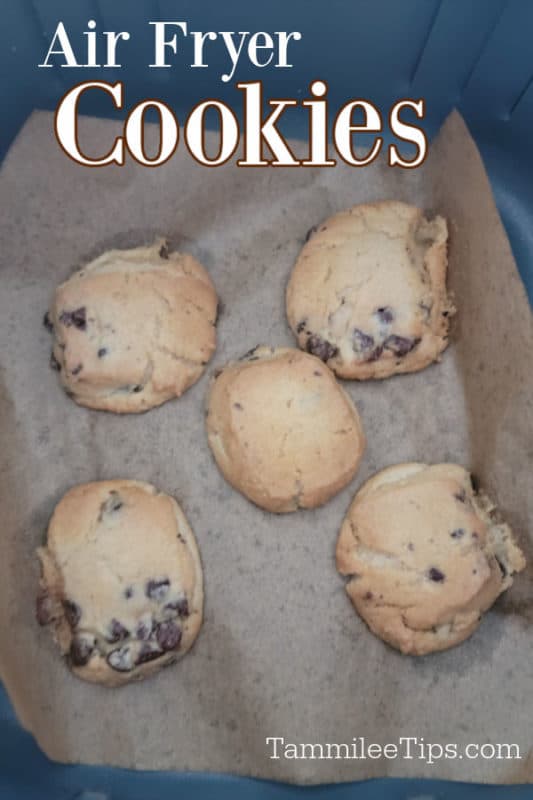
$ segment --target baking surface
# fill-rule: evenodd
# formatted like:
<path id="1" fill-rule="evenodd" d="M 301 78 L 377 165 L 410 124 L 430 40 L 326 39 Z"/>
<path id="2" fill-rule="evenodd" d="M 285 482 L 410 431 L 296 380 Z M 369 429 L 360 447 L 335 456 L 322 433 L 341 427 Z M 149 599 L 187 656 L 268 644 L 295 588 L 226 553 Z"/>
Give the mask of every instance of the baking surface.
<path id="1" fill-rule="evenodd" d="M 374 638 L 353 611 L 333 561 L 339 525 L 357 487 L 376 470 L 401 460 L 456 461 L 472 468 L 512 523 L 531 563 L 532 520 L 533 327 L 530 309 L 475 146 L 457 114 L 448 119 L 422 169 L 400 171 L 378 163 L 364 169 L 241 169 L 231 164 L 211 170 L 197 165 L 182 147 L 165 167 L 150 170 L 129 162 L 122 168 L 86 169 L 68 160 L 53 138 L 53 115 L 38 112 L 26 124 L 0 171 L 1 224 L 0 357 L 0 505 L 4 519 L 0 571 L 1 675 L 21 719 L 53 759 L 143 768 L 222 771 L 305 783 L 413 775 L 496 782 L 532 780 L 530 705 L 532 629 L 531 566 L 486 617 L 477 633 L 458 649 L 421 659 L 403 657 Z M 390 198 L 413 202 L 447 217 L 450 224 L 450 282 L 459 311 L 443 362 L 415 375 L 397 376 L 384 382 L 344 383 L 361 413 L 369 445 L 358 474 L 350 486 L 322 509 L 278 517 L 259 510 L 227 486 L 213 463 L 205 438 L 203 408 L 209 376 L 217 366 L 258 344 L 287 345 L 295 343 L 285 320 L 284 288 L 308 228 L 353 203 Z M 195 647 L 182 662 L 144 683 L 113 691 L 79 682 L 66 671 L 48 631 L 38 629 L 33 617 L 38 567 L 32 551 L 42 542 L 52 507 L 74 483 L 113 477 L 139 478 L 177 496 L 195 532 L 205 568 L 205 622 Z M 225 307 L 218 326 L 219 348 L 204 377 L 181 398 L 143 415 L 122 417 L 80 408 L 63 394 L 49 365 L 50 338 L 41 323 L 55 285 L 83 263 L 111 247 L 150 243 L 156 235 L 168 235 L 172 245 L 191 252 L 208 268 Z M 272 760 L 264 738 L 276 736 L 291 742 L 351 742 L 354 736 L 383 744 L 414 735 L 428 742 L 517 742 L 521 747 L 522 761 L 444 760 L 432 767 L 419 760 Z M 80 126 L 82 143 L 105 149 L 119 130 L 118 123 L 84 118 Z"/>

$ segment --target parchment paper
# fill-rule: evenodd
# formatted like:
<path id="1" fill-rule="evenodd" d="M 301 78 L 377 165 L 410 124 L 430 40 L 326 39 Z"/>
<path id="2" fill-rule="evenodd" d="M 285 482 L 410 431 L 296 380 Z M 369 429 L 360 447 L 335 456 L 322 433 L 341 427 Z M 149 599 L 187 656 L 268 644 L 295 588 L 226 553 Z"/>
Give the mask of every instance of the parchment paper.
<path id="1" fill-rule="evenodd" d="M 408 775 L 501 782 L 533 779 L 531 740 L 533 658 L 531 567 L 486 617 L 477 634 L 457 649 L 421 659 L 402 657 L 373 637 L 352 609 L 333 561 L 339 525 L 357 487 L 377 469 L 403 460 L 456 461 L 471 467 L 511 521 L 532 565 L 533 555 L 527 532 L 533 531 L 532 459 L 533 335 L 531 312 L 477 151 L 459 115 L 449 117 L 421 169 L 391 169 L 382 162 L 365 169 L 241 169 L 232 165 L 210 170 L 196 164 L 182 146 L 164 168 L 145 169 L 129 161 L 124 168 L 86 169 L 68 160 L 54 140 L 51 113 L 32 115 L 8 155 L 0 175 L 1 226 L 0 320 L 1 350 L 1 411 L 0 672 L 21 720 L 52 759 L 148 768 L 220 771 L 307 783 Z M 258 344 L 293 345 L 284 310 L 284 286 L 309 226 L 352 203 L 395 197 L 445 215 L 450 221 L 450 281 L 459 309 L 451 344 L 442 361 L 420 373 L 377 382 L 344 384 L 361 412 L 369 443 L 360 472 L 347 489 L 320 510 L 277 516 L 260 511 L 227 486 L 213 462 L 205 439 L 203 405 L 209 376 L 217 366 Z M 146 682 L 115 691 L 86 684 L 68 674 L 48 631 L 39 629 L 33 617 L 38 572 L 33 549 L 41 543 L 54 505 L 73 483 L 127 476 L 149 481 L 178 498 L 196 533 L 205 569 L 205 623 L 193 651 L 181 662 Z M 219 347 L 206 375 L 183 398 L 143 415 L 120 416 L 79 408 L 63 394 L 48 364 L 50 341 L 41 321 L 55 285 L 83 262 L 110 247 L 149 243 L 157 233 L 197 255 L 210 271 L 225 307 L 218 326 Z M 438 743 L 519 743 L 523 760 L 443 760 L 431 767 L 420 760 L 272 760 L 264 739 L 276 736 L 295 743 L 351 742 L 354 736 L 385 745 L 407 735 Z M 82 143 L 93 152 L 105 152 L 120 129 L 119 123 L 86 118 L 80 124 Z"/>

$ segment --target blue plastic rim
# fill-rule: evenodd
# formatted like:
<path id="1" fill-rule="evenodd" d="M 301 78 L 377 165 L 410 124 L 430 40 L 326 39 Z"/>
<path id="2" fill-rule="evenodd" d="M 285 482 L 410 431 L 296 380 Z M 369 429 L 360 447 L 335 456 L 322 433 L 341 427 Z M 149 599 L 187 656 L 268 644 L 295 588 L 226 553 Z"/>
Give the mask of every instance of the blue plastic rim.
<path id="1" fill-rule="evenodd" d="M 481 151 L 524 283 L 533 303 L 533 151 L 529 146 L 533 117 L 533 0 L 329 0 L 327 5 L 319 0 L 273 0 L 261 5 L 240 0 L 135 0 L 3 0 L 0 39 L 2 122 L 0 129 L 1 158 L 33 109 L 55 109 L 60 98 L 73 84 L 90 79 L 125 82 L 128 108 L 150 96 L 166 101 L 180 117 L 205 97 L 217 97 L 232 105 L 236 97 L 234 82 L 262 79 L 266 97 L 296 97 L 306 94 L 310 81 L 318 77 L 329 82 L 328 97 L 333 114 L 348 98 L 369 98 L 386 114 L 391 104 L 401 97 L 426 98 L 426 130 L 432 136 L 453 106 L 461 111 Z M 283 800 L 294 797 L 341 800 L 444 800 L 455 798 L 499 800 L 533 798 L 533 786 L 493 787 L 418 780 L 379 780 L 333 786 L 303 788 L 220 775 L 138 772 L 100 767 L 68 766 L 50 763 L 15 719 L 5 691 L 0 690 L 0 800 L 62 800 L 68 798 L 127 800 L 183 796 L 210 799 L 256 797 L 260 800 Z M 303 39 L 294 47 L 291 70 L 254 70 L 248 65 L 240 66 L 231 83 L 222 83 L 219 77 L 227 65 L 222 48 L 213 45 L 207 69 L 189 70 L 183 58 L 170 70 L 149 70 L 152 39 L 148 20 L 186 20 L 191 30 L 300 31 Z M 83 46 L 83 31 L 91 18 L 100 30 L 128 30 L 136 44 L 123 50 L 121 70 L 38 69 L 59 20 L 64 22 L 75 50 Z M 110 117 L 110 108 L 102 97 L 94 94 L 82 107 L 83 112 Z M 292 135 L 303 134 L 304 113 L 293 121 Z"/>

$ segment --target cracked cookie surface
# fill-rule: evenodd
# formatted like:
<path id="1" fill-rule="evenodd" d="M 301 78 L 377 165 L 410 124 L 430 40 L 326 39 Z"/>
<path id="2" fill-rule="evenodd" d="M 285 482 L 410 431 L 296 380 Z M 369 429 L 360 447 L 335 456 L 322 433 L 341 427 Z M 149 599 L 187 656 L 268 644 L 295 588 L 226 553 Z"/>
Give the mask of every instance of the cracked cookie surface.
<path id="1" fill-rule="evenodd" d="M 469 473 L 460 466 L 452 464 L 429 465 L 408 462 L 387 468 L 368 480 L 356 495 L 341 528 L 336 551 L 337 569 L 348 578 L 346 590 L 355 608 L 373 632 L 392 646 L 407 654 L 420 655 L 449 648 L 465 640 L 479 625 L 482 615 L 513 582 L 513 575 L 525 567 L 524 556 L 514 540 L 509 526 L 502 522 L 494 506 L 485 494 L 474 491 Z"/>
<path id="2" fill-rule="evenodd" d="M 262 346 L 250 351 L 239 361 L 228 364 L 214 380 L 210 388 L 206 423 L 209 443 L 217 464 L 228 482 L 258 506 L 273 512 L 287 512 L 320 506 L 349 483 L 358 468 L 365 446 L 365 440 L 358 412 L 332 373 L 319 359 L 295 349 L 283 348 L 274 349 Z"/>
<path id="3" fill-rule="evenodd" d="M 333 216 L 312 230 L 295 264 L 287 287 L 286 302 L 288 320 L 301 348 L 321 358 L 339 376 L 351 379 L 385 378 L 396 373 L 419 371 L 437 359 L 448 344 L 449 318 L 455 310 L 446 293 L 447 253 L 447 223 L 441 216 L 428 221 L 419 209 L 403 203 L 390 201 L 356 206 Z"/>
<path id="4" fill-rule="evenodd" d="M 52 305 L 45 317 L 45 324 L 54 336 L 51 365 L 58 373 L 60 381 L 67 393 L 82 406 L 121 413 L 141 412 L 179 396 L 200 378 L 216 347 L 217 295 L 208 274 L 202 265 L 190 255 L 169 251 L 162 239 L 152 246 L 107 252 L 74 274 L 56 289 Z"/>
<path id="5" fill-rule="evenodd" d="M 71 670 L 80 678 L 109 686 L 117 686 L 146 677 L 180 658 L 189 650 L 197 636 L 202 622 L 203 596 L 202 568 L 194 534 L 176 501 L 146 483 L 129 480 L 112 480 L 79 485 L 70 490 L 57 505 L 49 525 L 46 545 L 37 551 L 41 564 L 41 579 L 36 608 L 38 623 L 52 626 L 56 641 Z"/>

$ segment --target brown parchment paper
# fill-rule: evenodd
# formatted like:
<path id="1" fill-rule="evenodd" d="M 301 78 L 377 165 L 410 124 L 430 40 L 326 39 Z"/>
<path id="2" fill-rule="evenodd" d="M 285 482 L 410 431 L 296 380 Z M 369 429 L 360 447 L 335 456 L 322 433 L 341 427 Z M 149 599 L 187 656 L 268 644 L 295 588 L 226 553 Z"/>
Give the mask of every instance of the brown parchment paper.
<path id="1" fill-rule="evenodd" d="M 305 783 L 409 775 L 498 782 L 528 781 L 533 778 L 531 749 L 533 612 L 530 568 L 488 615 L 475 636 L 455 650 L 419 659 L 401 656 L 378 641 L 354 613 L 333 563 L 339 525 L 357 487 L 376 470 L 401 460 L 456 461 L 472 467 L 513 525 L 532 564 L 533 498 L 533 334 L 531 314 L 478 152 L 458 114 L 453 113 L 432 145 L 426 163 L 417 170 L 390 169 L 383 161 L 365 169 L 241 169 L 232 164 L 210 170 L 196 164 L 182 145 L 164 168 L 145 169 L 129 161 L 124 168 L 87 169 L 67 160 L 54 139 L 52 114 L 38 112 L 29 119 L 7 157 L 0 175 L 1 497 L 0 581 L 1 675 L 21 720 L 51 758 L 69 762 L 106 763 L 135 768 L 222 771 Z M 347 205 L 384 198 L 399 198 L 447 216 L 450 224 L 449 279 L 459 308 L 451 344 L 441 363 L 416 374 L 376 382 L 344 383 L 362 414 L 369 445 L 358 476 L 347 489 L 320 510 L 277 516 L 260 511 L 227 486 L 211 459 L 204 433 L 204 397 L 214 368 L 261 342 L 284 346 L 294 342 L 285 320 L 283 289 L 309 226 Z M 205 570 L 205 623 L 193 651 L 181 662 L 145 683 L 113 691 L 84 683 L 69 675 L 47 630 L 40 630 L 33 618 L 38 572 L 33 550 L 42 541 L 53 506 L 73 483 L 114 477 L 143 478 L 177 497 L 196 532 Z M 136 246 L 162 234 L 197 256 L 209 269 L 223 302 L 217 353 L 203 378 L 183 398 L 143 415 L 120 416 L 79 408 L 63 394 L 48 364 L 50 342 L 41 320 L 55 285 L 79 265 L 112 246 Z M 418 737 L 428 743 L 518 743 L 523 760 L 443 760 L 431 766 L 420 760 L 273 760 L 265 737 L 284 737 L 286 742 L 343 743 L 364 736 L 367 742 L 396 743 L 399 737 Z M 92 152 L 105 152 L 120 129 L 119 123 L 85 118 L 80 124 L 81 143 Z"/>

